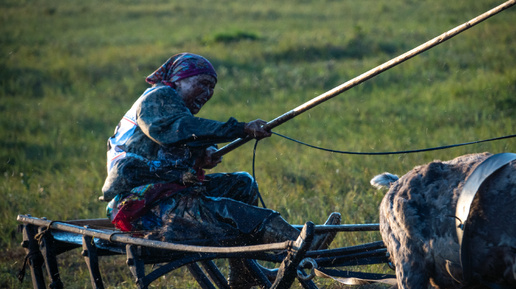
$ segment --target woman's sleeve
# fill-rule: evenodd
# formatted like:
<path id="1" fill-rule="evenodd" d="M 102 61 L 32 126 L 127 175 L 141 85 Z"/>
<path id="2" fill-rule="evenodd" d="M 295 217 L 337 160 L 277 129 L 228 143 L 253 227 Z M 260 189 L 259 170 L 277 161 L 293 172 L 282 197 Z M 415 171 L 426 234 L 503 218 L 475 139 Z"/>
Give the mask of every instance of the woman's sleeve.
<path id="1" fill-rule="evenodd" d="M 162 88 L 150 94 L 142 101 L 137 113 L 137 121 L 138 125 L 145 134 L 159 144 L 164 146 L 190 143 L 194 142 L 198 145 L 228 142 L 240 138 L 245 137 L 244 127 L 245 123 L 239 122 L 234 118 L 231 117 L 227 122 L 221 122 L 197 117 L 193 116 L 185 105 L 182 99 L 171 88 Z"/>

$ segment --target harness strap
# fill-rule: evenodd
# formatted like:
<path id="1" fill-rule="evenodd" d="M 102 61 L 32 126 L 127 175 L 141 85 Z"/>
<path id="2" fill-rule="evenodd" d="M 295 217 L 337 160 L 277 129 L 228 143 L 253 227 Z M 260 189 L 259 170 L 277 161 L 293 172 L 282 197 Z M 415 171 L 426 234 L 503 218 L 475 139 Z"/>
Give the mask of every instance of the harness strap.
<path id="1" fill-rule="evenodd" d="M 334 270 L 330 269 L 314 268 L 314 273 L 316 277 L 331 279 L 345 285 L 352 286 L 372 284 L 385 284 L 393 286 L 397 284 L 396 276 L 394 275 L 383 274 L 367 273 L 346 271 Z"/>
<path id="2" fill-rule="evenodd" d="M 468 238 L 462 239 L 467 229 L 466 224 L 472 203 L 478 190 L 487 178 L 498 170 L 514 160 L 516 160 L 516 154 L 512 153 L 499 153 L 491 156 L 478 165 L 467 179 L 457 202 L 456 211 L 456 229 L 458 240 L 460 247 L 460 256 L 463 275 L 463 279 L 467 282 L 471 280 L 472 276 L 470 257 L 467 251 Z"/>

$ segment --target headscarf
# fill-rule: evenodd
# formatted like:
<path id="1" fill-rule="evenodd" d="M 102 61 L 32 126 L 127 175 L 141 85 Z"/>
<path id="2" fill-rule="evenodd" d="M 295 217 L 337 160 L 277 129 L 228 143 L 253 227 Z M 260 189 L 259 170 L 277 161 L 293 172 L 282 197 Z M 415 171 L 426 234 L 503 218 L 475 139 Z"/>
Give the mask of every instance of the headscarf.
<path id="1" fill-rule="evenodd" d="M 150 84 L 162 83 L 175 88 L 174 82 L 189 77 L 202 74 L 207 74 L 213 76 L 217 81 L 217 75 L 213 67 L 209 61 L 203 57 L 192 53 L 180 53 L 171 57 L 160 67 L 146 78 L 146 82 Z"/>

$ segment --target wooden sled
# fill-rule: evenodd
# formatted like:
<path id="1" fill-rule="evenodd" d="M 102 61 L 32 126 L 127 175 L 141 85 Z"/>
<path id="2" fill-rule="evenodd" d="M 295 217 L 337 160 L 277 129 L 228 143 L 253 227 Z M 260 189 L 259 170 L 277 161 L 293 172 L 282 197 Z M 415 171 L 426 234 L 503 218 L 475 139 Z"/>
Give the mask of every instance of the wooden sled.
<path id="1" fill-rule="evenodd" d="M 394 276 L 390 275 L 354 272 L 334 268 L 351 266 L 388 263 L 387 253 L 382 241 L 355 246 L 326 250 L 308 251 L 316 232 L 341 231 L 371 231 L 378 230 L 378 224 L 350 225 L 329 225 L 315 226 L 311 221 L 300 227 L 301 232 L 297 240 L 270 244 L 234 247 L 215 247 L 155 241 L 142 238 L 115 229 L 108 219 L 99 219 L 67 221 L 53 221 L 32 217 L 28 215 L 18 215 L 18 220 L 23 233 L 22 245 L 27 253 L 25 264 L 29 265 L 34 288 L 46 288 L 46 279 L 43 272 L 45 266 L 50 282 L 49 288 L 64 288 L 59 273 L 57 258 L 59 254 L 78 248 L 82 248 L 82 254 L 88 267 L 93 288 L 104 288 L 98 262 L 99 257 L 117 255 L 126 255 L 128 268 L 135 278 L 137 288 L 147 288 L 156 279 L 178 268 L 186 266 L 201 288 L 217 288 L 230 289 L 225 277 L 213 261 L 217 259 L 234 258 L 243 259 L 249 270 L 249 280 L 253 280 L 260 288 L 290 288 L 296 278 L 303 288 L 318 288 L 312 280 L 315 276 L 335 279 L 346 284 L 364 284 L 365 280 L 392 284 Z M 280 264 L 278 269 L 269 269 L 259 265 L 257 261 L 265 261 Z M 145 265 L 161 264 L 146 275 Z"/>

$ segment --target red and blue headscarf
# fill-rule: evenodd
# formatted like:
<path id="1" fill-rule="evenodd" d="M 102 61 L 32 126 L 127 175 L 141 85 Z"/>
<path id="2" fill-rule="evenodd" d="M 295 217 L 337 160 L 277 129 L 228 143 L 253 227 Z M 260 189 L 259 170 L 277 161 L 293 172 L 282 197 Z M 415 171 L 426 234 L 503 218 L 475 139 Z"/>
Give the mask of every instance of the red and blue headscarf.
<path id="1" fill-rule="evenodd" d="M 181 53 L 175 55 L 170 58 L 158 69 L 146 78 L 146 82 L 150 84 L 162 83 L 175 88 L 174 82 L 189 77 L 202 74 L 207 74 L 213 76 L 217 81 L 217 75 L 214 68 L 208 60 L 201 56 L 190 53 Z"/>

